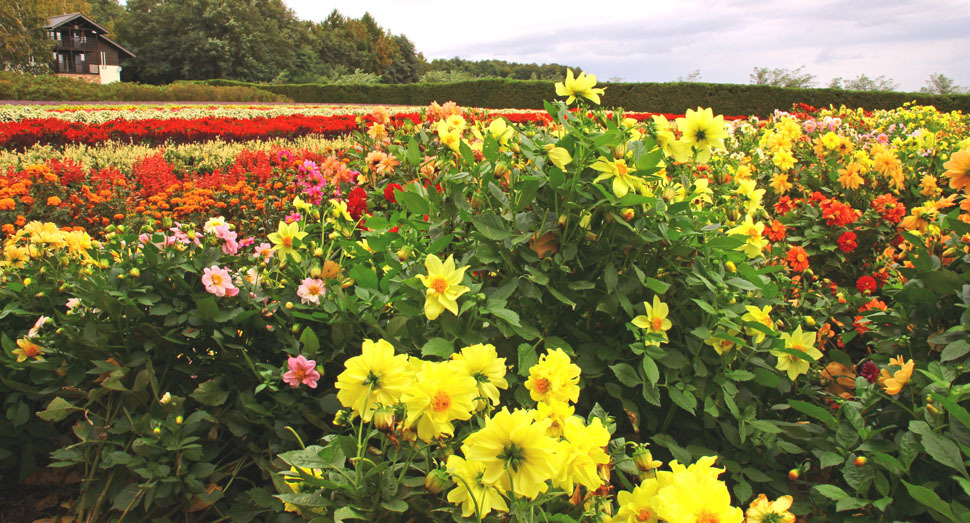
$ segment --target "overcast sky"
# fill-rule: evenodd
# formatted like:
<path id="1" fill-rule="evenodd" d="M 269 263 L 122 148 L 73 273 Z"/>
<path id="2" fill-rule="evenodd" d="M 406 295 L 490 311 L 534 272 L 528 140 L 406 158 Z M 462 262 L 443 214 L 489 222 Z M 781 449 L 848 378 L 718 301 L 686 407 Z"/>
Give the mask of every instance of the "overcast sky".
<path id="1" fill-rule="evenodd" d="M 897 81 L 901 90 L 917 91 L 932 73 L 944 73 L 962 86 L 970 85 L 970 0 L 813 0 L 790 0 L 586 1 L 562 0 L 555 2 L 492 0 L 487 1 L 437 0 L 284 0 L 303 20 L 322 21 L 333 8 L 354 19 L 369 11 L 382 28 L 408 37 L 429 61 L 434 58 L 495 59 L 518 62 L 555 63 L 577 66 L 605 81 L 612 78 L 628 81 L 672 81 L 699 70 L 702 82 L 747 83 L 754 67 L 789 68 L 805 66 L 804 71 L 816 75 L 816 86 L 825 86 L 835 77 L 851 79 L 863 73 L 873 79 L 882 75 Z"/>

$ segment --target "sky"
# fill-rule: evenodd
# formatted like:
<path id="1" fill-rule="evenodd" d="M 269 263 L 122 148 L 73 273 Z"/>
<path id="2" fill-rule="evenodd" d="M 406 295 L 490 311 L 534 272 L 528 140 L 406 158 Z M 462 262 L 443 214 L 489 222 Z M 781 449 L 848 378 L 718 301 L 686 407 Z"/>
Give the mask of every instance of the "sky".
<path id="1" fill-rule="evenodd" d="M 853 79 L 861 75 L 892 78 L 902 91 L 919 91 L 932 73 L 942 73 L 967 88 L 970 84 L 970 0 L 770 0 L 754 1 L 732 0 L 546 1 L 366 0 L 283 0 L 303 20 L 322 21 L 332 9 L 356 19 L 368 11 L 383 29 L 408 37 L 429 61 L 435 58 L 492 59 L 529 63 L 556 63 L 579 67 L 603 81 L 652 82 L 674 81 L 698 71 L 702 82 L 747 84 L 755 67 L 797 69 L 816 75 L 815 86 L 826 87 L 833 78 Z"/>

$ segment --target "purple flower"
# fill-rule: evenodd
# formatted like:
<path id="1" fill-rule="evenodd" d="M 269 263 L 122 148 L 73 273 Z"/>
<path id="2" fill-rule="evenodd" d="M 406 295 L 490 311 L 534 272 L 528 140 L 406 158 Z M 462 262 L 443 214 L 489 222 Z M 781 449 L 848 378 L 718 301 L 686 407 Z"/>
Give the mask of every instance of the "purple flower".
<path id="1" fill-rule="evenodd" d="M 858 369 L 858 374 L 865 378 L 870 383 L 874 383 L 877 381 L 879 374 L 879 369 L 871 360 L 867 360 L 867 361 L 860 365 Z"/>

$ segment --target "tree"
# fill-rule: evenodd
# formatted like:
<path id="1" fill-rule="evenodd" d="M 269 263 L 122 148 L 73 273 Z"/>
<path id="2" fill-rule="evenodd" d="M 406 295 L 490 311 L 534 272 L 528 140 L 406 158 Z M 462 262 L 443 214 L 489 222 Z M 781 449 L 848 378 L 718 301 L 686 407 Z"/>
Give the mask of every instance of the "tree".
<path id="1" fill-rule="evenodd" d="M 793 70 L 783 68 L 778 68 L 772 69 L 764 67 L 755 67 L 754 72 L 749 75 L 750 83 L 756 85 L 765 85 L 789 88 L 804 88 L 811 87 L 814 83 L 816 76 L 803 71 L 805 66 L 801 66 Z"/>
<path id="2" fill-rule="evenodd" d="M 0 5 L 0 69 L 30 72 L 49 72 L 49 60 L 55 43 L 44 33 L 43 26 L 47 24 L 48 17 L 75 12 L 81 12 L 87 8 L 87 2 L 80 0 L 4 0 Z"/>
<path id="3" fill-rule="evenodd" d="M 106 29 L 112 36 L 115 31 L 115 25 L 117 21 L 127 16 L 127 12 L 123 6 L 119 4 L 118 0 L 88 0 L 89 8 L 84 13 L 97 23 Z"/>
<path id="4" fill-rule="evenodd" d="M 921 88 L 919 92 L 933 94 L 958 94 L 970 92 L 969 89 L 956 85 L 954 80 L 941 73 L 933 73 L 926 82 L 926 86 Z"/>
<path id="5" fill-rule="evenodd" d="M 127 5 L 129 15 L 117 28 L 119 41 L 137 56 L 129 64 L 134 79 L 150 83 L 166 83 L 182 79 L 192 80 L 220 78 L 248 81 L 271 81 L 291 65 L 296 57 L 296 42 L 300 42 L 304 35 L 293 12 L 280 0 L 128 0 Z"/>
<path id="6" fill-rule="evenodd" d="M 881 75 L 875 79 L 869 78 L 866 74 L 861 74 L 856 79 L 848 80 L 844 80 L 839 77 L 833 79 L 829 84 L 829 88 L 856 91 L 893 91 L 898 89 L 898 84 L 892 79 Z"/>
<path id="7" fill-rule="evenodd" d="M 687 75 L 686 77 L 682 76 L 678 76 L 677 82 L 697 82 L 701 81 L 701 74 L 699 69 L 697 69 Z"/>

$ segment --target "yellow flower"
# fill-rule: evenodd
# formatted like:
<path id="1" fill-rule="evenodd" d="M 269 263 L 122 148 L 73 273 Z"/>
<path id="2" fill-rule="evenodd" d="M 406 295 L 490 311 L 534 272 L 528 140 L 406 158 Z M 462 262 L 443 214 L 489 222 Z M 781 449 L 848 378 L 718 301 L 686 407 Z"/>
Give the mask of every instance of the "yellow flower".
<path id="1" fill-rule="evenodd" d="M 457 128 L 453 128 L 444 121 L 440 121 L 437 126 L 437 133 L 442 144 L 443 144 L 455 152 L 459 152 L 459 149 L 461 141 L 461 129 Z"/>
<path id="2" fill-rule="evenodd" d="M 578 77 L 574 78 L 573 73 L 571 69 L 567 69 L 567 74 L 565 82 L 556 83 L 555 86 L 557 96 L 568 96 L 566 104 L 571 104 L 578 97 L 586 98 L 596 104 L 600 104 L 600 100 L 599 96 L 605 93 L 605 88 L 594 88 L 597 80 L 595 75 L 587 75 L 581 72 Z"/>
<path id="3" fill-rule="evenodd" d="M 309 493 L 316 491 L 318 487 L 307 485 L 300 472 L 314 478 L 320 479 L 324 478 L 322 469 L 315 469 L 291 466 L 290 472 L 292 473 L 284 477 L 284 481 L 294 494 Z M 294 505 L 286 502 L 284 506 L 284 511 L 289 512 L 298 512 L 299 509 Z M 314 513 L 320 513 L 324 509 L 314 509 Z"/>
<path id="4" fill-rule="evenodd" d="M 946 170 L 943 175 L 949 178 L 949 186 L 957 191 L 962 190 L 966 192 L 970 192 L 970 150 L 964 150 L 953 153 L 948 161 L 942 165 Z"/>
<path id="5" fill-rule="evenodd" d="M 773 501 L 769 501 L 765 494 L 761 493 L 750 505 L 745 514 L 746 518 L 746 523 L 795 523 L 796 517 L 789 510 L 793 502 L 792 496 L 788 495 L 782 496 Z"/>
<path id="6" fill-rule="evenodd" d="M 789 190 L 793 188 L 793 184 L 790 183 L 787 174 L 779 173 L 772 176 L 770 185 L 774 191 L 776 193 L 780 195 L 785 194 Z"/>
<path id="7" fill-rule="evenodd" d="M 410 387 L 404 390 L 401 399 L 407 408 L 406 428 L 410 428 L 417 424 L 417 436 L 427 443 L 443 435 L 453 436 L 454 432 L 452 420 L 466 420 L 470 418 L 474 409 L 474 401 L 477 396 L 477 384 L 475 379 L 458 371 L 454 362 L 449 361 L 441 363 L 423 362 L 422 368 L 416 373 Z"/>
<path id="8" fill-rule="evenodd" d="M 773 306 L 767 305 L 760 309 L 755 306 L 747 305 L 745 307 L 748 312 L 741 317 L 741 321 L 760 323 L 774 332 L 774 323 L 770 316 Z M 747 334 L 755 336 L 754 343 L 759 343 L 764 340 L 766 335 L 763 331 L 749 327 L 745 329 Z"/>
<path id="9" fill-rule="evenodd" d="M 885 369 L 880 369 L 880 376 L 878 380 L 879 385 L 883 387 L 885 392 L 890 395 L 898 394 L 911 377 L 915 364 L 913 360 L 905 361 L 901 355 L 895 358 L 891 358 L 889 364 L 901 367 L 890 376 L 889 372 Z"/>
<path id="10" fill-rule="evenodd" d="M 652 501 L 656 504 L 659 519 L 672 522 L 688 521 L 697 522 L 742 523 L 744 515 L 741 509 L 731 506 L 731 497 L 726 485 L 716 477 L 724 470 L 711 468 L 715 458 L 711 457 L 704 457 L 688 467 L 671 465 L 672 473 L 659 476 L 664 485 L 660 487 Z"/>
<path id="11" fill-rule="evenodd" d="M 711 156 L 711 150 L 715 148 L 724 149 L 723 141 L 727 134 L 722 114 L 715 117 L 711 108 L 702 109 L 698 107 L 697 111 L 687 109 L 685 116 L 676 120 L 678 127 L 682 134 L 681 141 L 698 149 L 697 161 L 701 163 L 707 163 Z"/>
<path id="12" fill-rule="evenodd" d="M 566 165 L 567 165 L 573 161 L 569 153 L 565 148 L 557 147 L 552 144 L 546 144 L 544 148 L 551 162 L 561 170 L 564 170 Z"/>
<path id="13" fill-rule="evenodd" d="M 540 356 L 539 362 L 529 369 L 529 377 L 525 384 L 533 400 L 540 402 L 552 400 L 574 402 L 578 401 L 580 390 L 578 384 L 581 370 L 576 364 L 572 363 L 568 355 L 559 347 Z"/>
<path id="14" fill-rule="evenodd" d="M 485 463 L 478 461 L 467 461 L 463 458 L 454 454 L 448 457 L 446 465 L 448 470 L 455 478 L 456 487 L 448 493 L 447 498 L 449 502 L 462 505 L 462 517 L 469 518 L 475 513 L 476 503 L 479 510 L 478 516 L 484 517 L 493 510 L 507 512 L 508 508 L 501 491 L 496 486 L 483 483 L 482 478 L 485 472 Z"/>
<path id="15" fill-rule="evenodd" d="M 727 235 L 742 235 L 746 236 L 746 243 L 734 249 L 743 252 L 750 258 L 755 258 L 761 255 L 762 250 L 769 244 L 768 240 L 762 236 L 765 226 L 763 222 L 759 222 L 755 223 L 751 215 L 747 215 L 742 223 L 727 231 Z"/>
<path id="16" fill-rule="evenodd" d="M 366 421 L 370 421 L 374 411 L 380 406 L 388 406 L 397 404 L 404 390 L 410 386 L 414 375 L 408 369 L 408 354 L 395 355 L 393 346 L 382 338 L 376 342 L 367 339 L 363 342 L 361 355 L 350 358 L 345 362 L 345 370 L 338 376 L 335 386 L 338 390 L 337 397 L 343 406 L 352 409 Z"/>
<path id="17" fill-rule="evenodd" d="M 595 183 L 605 179 L 613 178 L 612 189 L 617 198 L 623 198 L 631 189 L 636 190 L 643 184 L 643 180 L 630 174 L 632 170 L 623 159 L 607 159 L 606 157 L 600 156 L 597 161 L 590 165 L 591 168 L 602 173 L 597 178 L 593 180 Z"/>
<path id="18" fill-rule="evenodd" d="M 17 357 L 16 361 L 19 363 L 23 362 L 30 358 L 41 361 L 44 361 L 42 348 L 38 345 L 26 338 L 21 338 L 17 340 L 18 349 L 13 349 L 12 353 Z"/>
<path id="19" fill-rule="evenodd" d="M 785 348 L 800 351 L 806 354 L 807 358 L 817 360 L 822 357 L 822 353 L 815 348 L 816 336 L 815 332 L 803 332 L 800 324 L 792 334 L 784 333 L 780 334 L 785 342 Z M 772 350 L 770 353 L 778 358 L 777 369 L 787 371 L 789 378 L 793 381 L 800 375 L 806 373 L 810 366 L 810 362 L 806 359 L 802 359 L 783 351 Z"/>
<path id="20" fill-rule="evenodd" d="M 499 358 L 494 346 L 490 344 L 476 344 L 461 349 L 460 353 L 455 353 L 451 357 L 455 363 L 455 367 L 463 374 L 475 379 L 477 384 L 478 397 L 484 399 L 486 403 L 490 401 L 496 407 L 499 403 L 499 389 L 507 389 L 505 358 Z"/>
<path id="21" fill-rule="evenodd" d="M 780 170 L 785 171 L 790 170 L 797 162 L 791 151 L 785 149 L 777 151 L 773 156 L 772 159 L 773 164 L 777 166 Z"/>
<path id="22" fill-rule="evenodd" d="M 855 190 L 864 184 L 864 180 L 859 173 L 861 165 L 855 162 L 851 162 L 843 169 L 838 169 L 838 180 L 845 190 Z"/>
<path id="23" fill-rule="evenodd" d="M 466 460 L 483 462 L 485 470 L 480 480 L 486 485 L 496 485 L 530 499 L 534 499 L 549 488 L 547 482 L 555 475 L 554 458 L 556 442 L 545 434 L 549 421 L 533 422 L 534 412 L 518 409 L 511 413 L 505 407 L 486 422 L 482 429 L 468 436 L 461 448 Z"/>
<path id="24" fill-rule="evenodd" d="M 723 356 L 729 352 L 735 347 L 736 343 L 729 339 L 718 337 L 721 335 L 737 336 L 740 332 L 732 329 L 729 333 L 724 327 L 719 327 L 713 336 L 704 340 L 705 344 L 709 345 L 715 349 L 719 355 Z"/>
<path id="25" fill-rule="evenodd" d="M 567 402 L 549 398 L 545 401 L 541 401 L 537 403 L 535 418 L 536 422 L 547 419 L 551 421 L 546 435 L 557 439 L 563 435 L 566 419 L 570 418 L 575 412 L 574 407 Z"/>
<path id="26" fill-rule="evenodd" d="M 841 144 L 841 139 L 839 135 L 829 130 L 822 138 L 822 143 L 825 148 L 829 150 L 833 150 L 837 148 Z"/>
<path id="27" fill-rule="evenodd" d="M 424 276 L 420 274 L 416 276 L 426 288 L 426 300 L 424 308 L 425 315 L 430 320 L 434 320 L 446 309 L 457 316 L 459 312 L 456 299 L 469 291 L 468 287 L 460 285 L 467 266 L 456 269 L 452 254 L 448 257 L 444 263 L 434 254 L 430 254 L 426 257 L 425 264 L 428 274 Z"/>
<path id="28" fill-rule="evenodd" d="M 514 128 L 508 125 L 504 118 L 497 118 L 492 121 L 488 128 L 489 134 L 502 145 L 507 145 L 508 141 L 514 136 Z"/>
<path id="29" fill-rule="evenodd" d="M 282 259 L 287 255 L 291 256 L 296 262 L 300 262 L 302 258 L 298 251 L 294 247 L 295 242 L 303 239 L 308 233 L 300 230 L 298 222 L 288 224 L 280 220 L 277 232 L 269 234 L 268 239 L 276 246 L 275 250 Z"/>
<path id="30" fill-rule="evenodd" d="M 672 322 L 667 317 L 669 313 L 669 309 L 668 305 L 660 300 L 659 296 L 655 295 L 652 304 L 644 302 L 644 306 L 646 310 L 646 315 L 638 315 L 631 322 L 639 328 L 646 329 L 648 333 L 657 334 L 662 336 L 664 342 L 670 341 L 666 333 L 672 326 Z M 660 345 L 661 341 L 648 341 L 646 345 Z"/>
<path id="31" fill-rule="evenodd" d="M 593 418 L 589 425 L 585 425 L 580 417 L 573 416 L 566 419 L 563 434 L 563 440 L 559 442 L 557 453 L 557 461 L 560 465 L 560 472 L 555 476 L 554 485 L 569 493 L 573 492 L 575 483 L 582 485 L 592 491 L 602 485 L 603 481 L 597 472 L 598 467 L 610 463 L 610 457 L 605 451 L 605 447 L 609 444 L 610 434 L 599 418 Z"/>
<path id="32" fill-rule="evenodd" d="M 630 492 L 626 491 L 620 491 L 617 496 L 617 501 L 619 505 L 619 509 L 613 521 L 627 523 L 656 523 L 658 519 L 654 498 L 661 484 L 656 478 L 648 478 Z"/>

